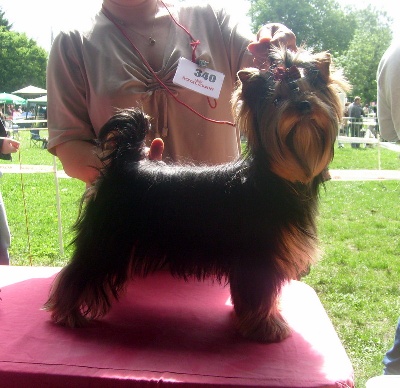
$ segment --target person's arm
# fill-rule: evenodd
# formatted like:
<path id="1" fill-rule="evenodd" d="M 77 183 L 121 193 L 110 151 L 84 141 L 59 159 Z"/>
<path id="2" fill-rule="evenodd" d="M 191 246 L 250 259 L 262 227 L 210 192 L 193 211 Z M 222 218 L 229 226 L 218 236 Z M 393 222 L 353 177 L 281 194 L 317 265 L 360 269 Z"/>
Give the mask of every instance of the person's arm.
<path id="1" fill-rule="evenodd" d="M 99 174 L 99 168 L 102 166 L 98 156 L 100 152 L 98 148 L 90 142 L 79 140 L 71 140 L 57 145 L 56 148 L 56 153 L 62 164 L 65 172 L 68 176 L 82 180 L 87 184 L 92 184 Z"/>
<path id="2" fill-rule="evenodd" d="M 18 151 L 20 144 L 21 143 L 13 139 L 6 137 L 0 137 L 0 159 L 11 160 L 11 153 L 14 153 Z"/>
<path id="3" fill-rule="evenodd" d="M 63 166 L 65 173 L 71 177 L 79 179 L 83 181 L 88 185 L 92 184 L 99 175 L 99 170 L 102 166 L 102 163 L 99 158 L 102 151 L 90 142 L 79 140 L 73 140 L 59 144 L 56 148 L 57 155 Z M 164 148 L 163 139 L 157 138 L 152 141 L 149 151 L 148 149 L 148 159 L 161 161 Z"/>
<path id="4" fill-rule="evenodd" d="M 400 44 L 396 47 L 392 46 L 383 56 L 378 67 L 377 76 L 377 113 L 380 133 L 383 139 L 389 141 L 400 141 L 400 111 L 399 107 L 400 95 L 400 85 L 398 81 L 400 58 Z"/>
<path id="5" fill-rule="evenodd" d="M 12 159 L 10 154 L 8 153 L 3 152 L 3 147 L 5 138 L 4 137 L 0 137 L 0 159 L 6 160 L 10 160 Z"/>
<path id="6" fill-rule="evenodd" d="M 0 118 L 0 159 L 9 160 L 11 160 L 11 153 L 16 153 L 19 148 L 20 144 L 21 143 L 13 139 L 7 137 L 7 133 L 3 122 Z"/>
<path id="7" fill-rule="evenodd" d="M 59 158 L 66 173 L 70 176 L 81 180 L 87 183 L 92 183 L 98 174 L 98 169 L 101 165 L 100 161 L 97 156 L 97 151 L 94 145 L 95 135 L 88 110 L 88 82 L 83 61 L 82 53 L 78 44 L 80 36 L 76 36 L 77 33 L 66 33 L 62 32 L 55 39 L 50 53 L 47 71 L 47 85 L 48 97 L 47 114 L 49 133 L 48 151 Z"/>

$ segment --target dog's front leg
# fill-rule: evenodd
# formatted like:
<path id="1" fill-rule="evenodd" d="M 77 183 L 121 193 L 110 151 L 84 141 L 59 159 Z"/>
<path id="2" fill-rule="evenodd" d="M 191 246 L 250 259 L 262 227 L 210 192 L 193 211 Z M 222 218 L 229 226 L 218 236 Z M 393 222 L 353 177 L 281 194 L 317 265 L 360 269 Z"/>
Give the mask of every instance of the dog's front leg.
<path id="1" fill-rule="evenodd" d="M 231 296 L 237 319 L 237 325 L 240 332 L 244 337 L 261 342 L 279 342 L 286 338 L 290 335 L 290 328 L 281 314 L 279 310 L 279 302 L 281 287 L 284 281 L 272 268 L 256 268 L 248 269 L 240 268 L 230 274 L 230 282 Z"/>

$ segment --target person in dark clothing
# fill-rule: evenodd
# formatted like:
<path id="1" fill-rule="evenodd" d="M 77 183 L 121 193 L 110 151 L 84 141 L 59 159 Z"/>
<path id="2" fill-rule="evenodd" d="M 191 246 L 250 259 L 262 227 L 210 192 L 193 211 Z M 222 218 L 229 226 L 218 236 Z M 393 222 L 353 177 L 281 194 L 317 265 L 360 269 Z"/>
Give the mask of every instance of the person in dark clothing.
<path id="1" fill-rule="evenodd" d="M 360 137 L 360 133 L 362 128 L 362 116 L 364 116 L 364 112 L 362 107 L 361 104 L 361 98 L 357 96 L 354 99 L 353 103 L 350 104 L 348 108 L 349 115 L 350 119 L 350 132 L 352 137 Z M 360 147 L 360 143 L 353 143 L 350 145 L 354 148 L 358 148 Z"/>

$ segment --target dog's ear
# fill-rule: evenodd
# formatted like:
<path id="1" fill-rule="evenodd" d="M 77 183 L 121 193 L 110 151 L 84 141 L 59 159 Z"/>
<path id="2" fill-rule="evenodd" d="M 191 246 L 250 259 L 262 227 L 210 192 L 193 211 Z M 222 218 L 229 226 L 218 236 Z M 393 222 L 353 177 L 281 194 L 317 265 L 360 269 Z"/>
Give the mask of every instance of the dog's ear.
<path id="1" fill-rule="evenodd" d="M 260 74 L 260 70 L 255 68 L 247 68 L 239 71 L 237 74 L 241 84 L 238 89 L 240 92 L 240 97 L 253 111 L 257 109 L 259 102 L 268 95 L 268 84 L 267 79 L 269 78 Z"/>
<path id="2" fill-rule="evenodd" d="M 237 75 L 239 79 L 243 84 L 247 82 L 248 82 L 249 78 L 250 79 L 254 72 L 249 69 L 243 69 L 238 72 Z"/>
<path id="3" fill-rule="evenodd" d="M 330 78 L 330 77 L 331 55 L 327 52 L 323 52 L 315 55 L 316 64 L 316 68 L 317 68 L 322 79 L 323 79 L 327 84 Z"/>

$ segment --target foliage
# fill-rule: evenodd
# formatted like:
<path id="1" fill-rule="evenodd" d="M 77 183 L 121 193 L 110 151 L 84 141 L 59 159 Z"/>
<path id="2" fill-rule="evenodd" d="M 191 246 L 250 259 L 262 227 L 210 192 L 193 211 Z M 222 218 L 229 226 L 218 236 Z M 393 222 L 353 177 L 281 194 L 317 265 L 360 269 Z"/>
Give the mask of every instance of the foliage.
<path id="1" fill-rule="evenodd" d="M 328 50 L 333 54 L 336 65 L 342 68 L 352 87 L 352 92 L 348 99 L 353 100 L 354 96 L 359 95 L 367 104 L 376 100 L 376 73 L 379 61 L 392 40 L 391 24 L 392 20 L 386 13 L 369 6 L 363 9 L 358 9 L 351 7 L 343 10 L 336 0 L 250 0 L 250 10 L 249 14 L 251 18 L 253 31 L 257 31 L 261 25 L 270 22 L 280 22 L 292 29 L 296 35 L 299 44 L 305 43 L 306 46 L 317 51 Z"/>
<path id="2" fill-rule="evenodd" d="M 390 18 L 385 13 L 369 6 L 360 12 L 356 13 L 357 28 L 347 51 L 337 59 L 338 64 L 344 69 L 344 73 L 352 85 L 351 102 L 355 96 L 361 96 L 363 101 L 369 103 L 376 100 L 377 92 L 376 73 L 380 59 L 391 42 L 392 36 L 390 25 Z"/>
<path id="3" fill-rule="evenodd" d="M 29 85 L 33 85 L 44 88 L 46 87 L 46 77 L 47 55 L 46 51 L 42 48 L 38 46 L 34 40 L 28 38 L 25 33 L 21 33 L 10 31 L 5 26 L 0 26 L 0 78 L 1 92 L 10 92 Z"/>
<path id="4" fill-rule="evenodd" d="M 12 24 L 10 24 L 8 20 L 4 17 L 5 13 L 0 6 L 0 28 L 1 26 L 5 27 L 6 30 L 10 30 L 12 28 Z"/>
<path id="5" fill-rule="evenodd" d="M 352 14 L 346 14 L 335 0 L 250 0 L 250 10 L 249 14 L 251 18 L 253 31 L 257 31 L 261 25 L 271 22 L 278 22 L 283 24 L 293 30 L 297 37 L 298 42 L 318 51 L 328 50 L 334 54 L 339 53 L 343 53 L 348 47 L 355 30 L 354 17 Z"/>

